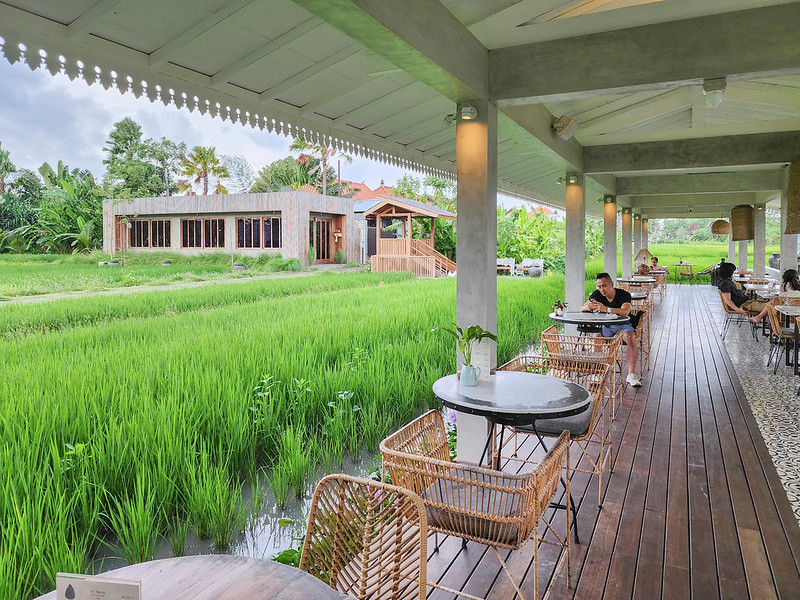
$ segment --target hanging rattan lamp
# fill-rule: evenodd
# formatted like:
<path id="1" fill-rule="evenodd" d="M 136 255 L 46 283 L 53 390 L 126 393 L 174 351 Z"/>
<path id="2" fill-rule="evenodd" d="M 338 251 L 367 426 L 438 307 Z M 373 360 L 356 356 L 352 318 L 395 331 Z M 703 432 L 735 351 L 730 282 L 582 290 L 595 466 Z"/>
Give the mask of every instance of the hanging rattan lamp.
<path id="1" fill-rule="evenodd" d="M 786 206 L 787 208 L 785 234 L 793 234 L 800 233 L 800 158 L 796 158 L 789 166 L 789 178 L 787 192 L 787 201 Z"/>
<path id="2" fill-rule="evenodd" d="M 730 231 L 730 223 L 723 219 L 718 219 L 711 224 L 711 233 L 714 234 L 727 235 Z"/>
<path id="3" fill-rule="evenodd" d="M 732 233 L 732 241 L 740 241 L 754 239 L 754 208 L 750 205 L 740 205 L 731 209 L 731 214 L 730 225 Z"/>

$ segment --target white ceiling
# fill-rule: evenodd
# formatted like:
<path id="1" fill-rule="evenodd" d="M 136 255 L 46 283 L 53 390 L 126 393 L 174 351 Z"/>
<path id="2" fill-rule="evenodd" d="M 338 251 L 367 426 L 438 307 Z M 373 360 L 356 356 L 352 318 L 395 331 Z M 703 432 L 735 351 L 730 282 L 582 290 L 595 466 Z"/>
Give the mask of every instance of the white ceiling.
<path id="1" fill-rule="evenodd" d="M 509 48 L 526 52 L 534 59 L 510 65 L 524 77 L 542 76 L 559 84 L 560 64 L 535 60 L 556 51 L 567 64 L 581 64 L 579 52 L 570 60 L 572 49 L 613 48 L 615 40 L 636 40 L 634 27 L 655 27 L 654 41 L 665 24 L 711 23 L 727 12 L 752 9 L 754 31 L 759 31 L 758 16 L 781 5 L 800 30 L 800 2 L 753 0 L 519 0 L 448 0 L 381 3 L 375 0 L 343 0 L 336 5 L 360 18 L 347 20 L 323 0 L 71 0 L 0 0 L 0 34 L 6 59 L 70 74 L 107 87 L 127 88 L 154 101 L 170 103 L 288 135 L 321 136 L 352 152 L 448 175 L 455 172 L 455 128 L 442 119 L 464 95 L 458 86 L 480 69 L 484 54 L 495 73 Z M 708 73 L 727 67 L 728 83 L 721 106 L 710 108 L 704 102 L 700 79 L 670 60 L 688 56 L 703 70 L 702 40 L 687 39 L 671 48 L 621 47 L 612 68 L 601 61 L 584 74 L 588 80 L 609 68 L 609 86 L 623 91 L 616 93 L 569 88 L 538 99 L 500 99 L 498 185 L 504 190 L 563 206 L 563 190 L 555 180 L 582 161 L 583 148 L 800 131 L 800 36 L 795 36 L 796 49 L 778 37 L 783 52 L 780 72 L 748 76 L 769 64 L 769 57 L 743 58 L 741 67 L 724 56 L 708 57 Z M 592 201 L 614 190 L 615 177 L 650 176 L 669 165 L 641 171 L 611 169 L 588 179 L 587 210 L 598 215 L 601 207 Z M 634 71 L 640 52 L 656 56 L 653 82 L 618 85 L 617 79 Z M 569 115 L 580 125 L 573 141 L 565 144 L 553 136 L 549 123 L 560 115 Z M 727 171 L 782 169 L 784 162 L 756 158 L 749 164 L 728 165 Z M 721 170 L 719 165 L 700 161 L 683 170 L 698 172 Z M 452 88 L 436 73 L 454 74 Z M 776 195 L 762 189 L 759 201 Z M 719 204 L 736 201 L 727 194 Z M 636 203 L 622 196 L 621 204 Z M 765 52 L 774 51 L 764 39 Z"/>

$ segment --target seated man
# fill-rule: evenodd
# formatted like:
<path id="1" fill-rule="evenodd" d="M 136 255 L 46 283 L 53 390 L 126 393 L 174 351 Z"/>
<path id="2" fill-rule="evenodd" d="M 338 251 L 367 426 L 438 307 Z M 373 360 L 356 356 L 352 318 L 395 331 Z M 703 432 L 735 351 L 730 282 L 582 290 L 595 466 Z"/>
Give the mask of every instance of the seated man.
<path id="1" fill-rule="evenodd" d="M 717 273 L 720 280 L 718 286 L 719 291 L 726 306 L 734 312 L 740 314 L 747 316 L 758 315 L 765 307 L 767 303 L 755 300 L 748 300 L 746 294 L 730 279 L 736 270 L 736 266 L 732 263 L 728 262 L 723 262 L 717 268 Z"/>
<path id="2" fill-rule="evenodd" d="M 608 273 L 597 273 L 596 280 L 597 289 L 590 295 L 589 299 L 581 308 L 581 312 L 599 312 L 624 316 L 629 316 L 632 308 L 632 299 L 629 292 L 614 287 L 612 279 Z M 635 327 L 629 323 L 620 325 L 616 324 L 603 325 L 601 330 L 604 337 L 612 337 L 621 330 L 623 339 L 627 347 L 628 374 L 625 382 L 635 387 L 641 387 L 641 382 L 635 373 L 638 350 L 635 334 Z"/>

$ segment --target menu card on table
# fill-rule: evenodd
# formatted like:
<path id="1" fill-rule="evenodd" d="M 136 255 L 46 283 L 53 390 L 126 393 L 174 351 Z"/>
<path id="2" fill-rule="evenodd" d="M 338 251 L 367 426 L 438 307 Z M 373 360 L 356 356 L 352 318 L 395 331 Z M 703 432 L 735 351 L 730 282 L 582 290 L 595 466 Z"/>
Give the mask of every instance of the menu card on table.
<path id="1" fill-rule="evenodd" d="M 56 579 L 56 600 L 141 600 L 141 582 L 139 581 L 76 574 L 58 573 Z"/>

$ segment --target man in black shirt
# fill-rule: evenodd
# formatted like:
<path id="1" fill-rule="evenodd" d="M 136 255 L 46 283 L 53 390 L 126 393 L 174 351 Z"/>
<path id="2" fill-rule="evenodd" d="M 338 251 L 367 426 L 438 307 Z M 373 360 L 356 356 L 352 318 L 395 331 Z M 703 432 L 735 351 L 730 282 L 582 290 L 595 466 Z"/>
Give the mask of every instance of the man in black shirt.
<path id="1" fill-rule="evenodd" d="M 748 316 L 759 314 L 766 306 L 765 302 L 753 300 L 748 300 L 746 295 L 741 291 L 731 279 L 731 278 L 737 267 L 732 263 L 728 262 L 723 262 L 717 267 L 717 271 L 720 281 L 717 287 L 721 293 L 723 301 L 732 311 Z"/>
<path id="2" fill-rule="evenodd" d="M 581 308 L 581 312 L 599 312 L 624 316 L 629 316 L 632 308 L 632 299 L 629 292 L 614 287 L 612 279 L 608 273 L 597 273 L 596 280 L 597 289 L 590 295 L 589 299 Z M 627 346 L 628 375 L 625 381 L 635 387 L 641 387 L 641 382 L 635 373 L 636 362 L 638 353 L 638 347 L 635 337 L 635 327 L 629 323 L 621 325 L 612 324 L 602 326 L 601 330 L 604 337 L 613 337 L 618 332 L 622 332 L 623 340 Z"/>

